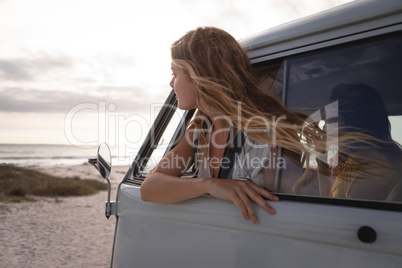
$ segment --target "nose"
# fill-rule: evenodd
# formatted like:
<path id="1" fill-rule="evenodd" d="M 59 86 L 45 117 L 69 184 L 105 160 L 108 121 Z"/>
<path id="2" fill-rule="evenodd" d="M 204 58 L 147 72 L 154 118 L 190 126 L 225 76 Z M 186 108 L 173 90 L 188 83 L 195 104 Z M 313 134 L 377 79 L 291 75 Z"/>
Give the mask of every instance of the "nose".
<path id="1" fill-rule="evenodd" d="M 170 82 L 169 84 L 172 89 L 174 86 L 174 77 L 173 77 Z"/>

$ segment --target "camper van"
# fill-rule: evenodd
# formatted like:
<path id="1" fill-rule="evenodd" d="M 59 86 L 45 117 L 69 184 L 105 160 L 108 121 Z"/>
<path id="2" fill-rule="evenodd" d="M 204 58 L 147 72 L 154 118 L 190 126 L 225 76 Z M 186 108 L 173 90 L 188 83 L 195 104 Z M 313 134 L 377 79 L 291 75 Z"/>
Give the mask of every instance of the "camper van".
<path id="1" fill-rule="evenodd" d="M 374 193 L 357 198 L 350 196 L 323 195 L 317 188 L 316 175 L 312 170 L 303 185 L 296 191 L 293 186 L 306 169 L 301 158 L 299 165 L 289 163 L 286 168 L 276 169 L 274 191 L 281 201 L 268 203 L 278 212 L 271 216 L 258 206 L 254 208 L 260 223 L 256 225 L 244 219 L 234 204 L 207 195 L 174 204 L 159 204 L 141 201 L 140 185 L 160 158 L 176 144 L 194 115 L 194 110 L 182 111 L 176 108 L 176 100 L 173 89 L 167 98 L 135 159 L 119 185 L 114 202 L 110 200 L 110 191 L 106 207 L 106 216 L 116 216 L 116 222 L 111 267 L 344 267 L 402 267 L 402 181 L 400 170 L 402 163 L 390 161 L 389 166 L 396 167 L 383 176 L 370 178 L 377 189 Z M 338 127 L 352 116 L 356 122 L 373 121 L 370 110 L 364 113 L 353 111 L 357 104 L 338 105 L 335 113 L 331 113 L 334 100 L 332 96 L 335 88 L 351 85 L 362 85 L 374 90 L 383 105 L 387 127 L 395 144 L 402 144 L 402 1 L 398 0 L 356 1 L 261 32 L 239 41 L 246 50 L 261 86 L 280 100 L 290 109 L 308 114 L 318 125 L 329 128 L 334 124 Z M 108 177 L 111 168 L 110 157 L 106 145 L 102 145 L 95 163 L 104 178 Z M 191 178 L 195 171 L 190 168 L 183 176 Z M 277 157 L 287 159 L 279 147 Z M 335 145 L 333 155 L 326 158 L 335 157 L 337 149 Z M 361 99 L 369 98 L 363 91 Z M 375 193 L 384 192 L 387 187 L 386 193 L 379 196 Z M 388 184 L 392 176 L 392 185 Z"/>

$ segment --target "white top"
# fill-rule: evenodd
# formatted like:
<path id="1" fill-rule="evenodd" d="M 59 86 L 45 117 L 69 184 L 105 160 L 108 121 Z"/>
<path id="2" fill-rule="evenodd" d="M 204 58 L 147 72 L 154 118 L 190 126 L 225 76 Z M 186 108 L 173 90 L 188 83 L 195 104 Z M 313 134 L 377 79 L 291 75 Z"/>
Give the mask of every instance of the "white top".
<path id="1" fill-rule="evenodd" d="M 272 145 L 270 144 L 259 142 L 251 139 L 244 135 L 244 140 L 240 151 L 234 155 L 234 163 L 228 177 L 230 179 L 246 179 L 250 180 L 256 184 L 261 186 L 264 184 L 262 168 L 268 159 Z M 211 177 L 211 168 L 204 156 L 203 165 L 199 166 L 197 177 Z M 196 148 L 199 132 L 195 130 L 193 137 L 193 143 Z M 212 126 L 208 129 L 207 140 L 209 144 L 211 138 Z M 240 132 L 228 143 L 227 147 L 232 143 L 234 138 L 239 138 Z M 196 167 L 199 162 L 197 159 L 197 155 L 195 152 L 195 159 Z M 208 149 L 208 159 L 210 152 L 208 147 Z"/>

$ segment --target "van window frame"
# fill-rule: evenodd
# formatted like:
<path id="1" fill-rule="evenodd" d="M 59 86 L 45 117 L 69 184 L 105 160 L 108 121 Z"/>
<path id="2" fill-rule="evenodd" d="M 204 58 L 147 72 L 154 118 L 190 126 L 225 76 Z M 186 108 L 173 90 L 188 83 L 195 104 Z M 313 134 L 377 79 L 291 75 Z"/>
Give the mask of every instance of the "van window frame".
<path id="1" fill-rule="evenodd" d="M 402 29 L 402 27 L 399 27 L 401 30 L 396 32 L 388 33 L 388 31 L 375 31 L 376 33 L 380 32 L 384 34 L 374 35 L 366 35 L 367 37 L 363 39 L 357 39 L 353 38 L 352 41 L 342 42 L 336 45 L 324 46 L 318 49 L 307 49 L 302 53 L 291 54 L 285 57 L 267 59 L 267 57 L 258 58 L 263 60 L 254 59 L 252 64 L 254 68 L 262 67 L 274 61 L 282 61 L 283 67 L 283 84 L 281 100 L 283 104 L 287 107 L 286 98 L 287 100 L 288 86 L 288 81 L 290 74 L 289 69 L 290 71 L 289 62 L 295 57 L 301 57 L 304 55 L 309 55 L 343 48 L 371 42 L 379 41 L 382 39 L 396 37 L 401 37 Z M 320 196 L 313 196 L 285 193 L 274 193 L 282 200 L 286 200 L 313 203 L 327 204 L 354 207 L 375 209 L 395 211 L 402 211 L 402 203 L 390 201 L 376 200 L 365 199 L 363 200 Z M 275 192 L 280 188 L 282 169 L 277 169 L 275 176 Z M 283 156 L 281 148 L 278 149 L 277 158 L 278 158 Z"/>
<path id="2" fill-rule="evenodd" d="M 287 84 L 289 73 L 289 59 L 295 56 L 299 57 L 304 54 L 308 54 L 313 51 L 318 52 L 358 43 L 367 41 L 367 39 L 381 38 L 387 35 L 400 35 L 402 31 L 402 25 L 394 25 L 389 27 L 361 33 L 358 34 L 307 46 L 277 53 L 273 55 L 265 55 L 251 60 L 253 67 L 262 66 L 274 61 L 282 61 L 284 66 L 283 73 L 283 77 L 282 102 L 286 105 Z M 146 174 L 139 172 L 144 165 L 144 160 L 152 154 L 155 144 L 157 144 L 174 113 L 162 108 L 141 148 L 131 166 L 129 171 L 130 175 L 125 177 L 122 183 L 131 183 L 140 185 L 145 178 Z M 301 202 L 319 204 L 353 207 L 391 211 L 402 211 L 402 203 L 374 200 L 366 200 L 348 199 L 319 196 L 312 196 L 283 193 L 274 193 L 282 200 L 294 201 Z M 191 110 L 185 112 L 166 150 L 165 154 L 172 149 L 180 137 L 178 136 L 183 125 L 187 126 L 191 119 L 195 111 Z M 177 103 L 173 89 L 164 104 L 177 107 Z M 275 178 L 275 189 L 277 189 L 277 183 L 279 183 L 280 173 L 280 169 L 278 169 Z M 278 150 L 277 158 L 282 156 L 281 150 Z"/>

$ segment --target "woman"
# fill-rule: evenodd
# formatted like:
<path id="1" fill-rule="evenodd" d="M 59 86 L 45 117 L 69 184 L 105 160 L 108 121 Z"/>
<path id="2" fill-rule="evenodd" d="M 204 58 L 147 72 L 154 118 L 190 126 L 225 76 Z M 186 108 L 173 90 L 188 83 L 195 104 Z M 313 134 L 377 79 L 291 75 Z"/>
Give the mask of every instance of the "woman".
<path id="1" fill-rule="evenodd" d="M 252 200 L 272 215 L 276 213 L 264 198 L 278 202 L 278 197 L 258 185 L 272 183 L 275 168 L 268 167 L 269 159 L 274 156 L 276 146 L 283 147 L 297 158 L 308 145 L 315 144 L 317 148 L 323 148 L 320 133 L 314 125 L 306 126 L 304 121 L 306 117 L 289 111 L 278 101 L 258 86 L 246 53 L 235 39 L 223 30 L 212 27 L 201 27 L 187 33 L 171 45 L 172 71 L 173 77 L 169 85 L 174 88 L 180 109 L 197 109 L 196 116 L 177 145 L 167 154 L 147 177 L 141 187 L 142 200 L 160 203 L 173 203 L 209 194 L 217 198 L 234 202 L 246 220 L 250 219 L 255 223 L 259 223 L 252 206 Z M 190 167 L 184 163 L 194 163 L 198 170 L 198 177 L 190 179 L 179 176 Z M 304 145 L 300 141 L 300 137 L 304 137 Z"/>

